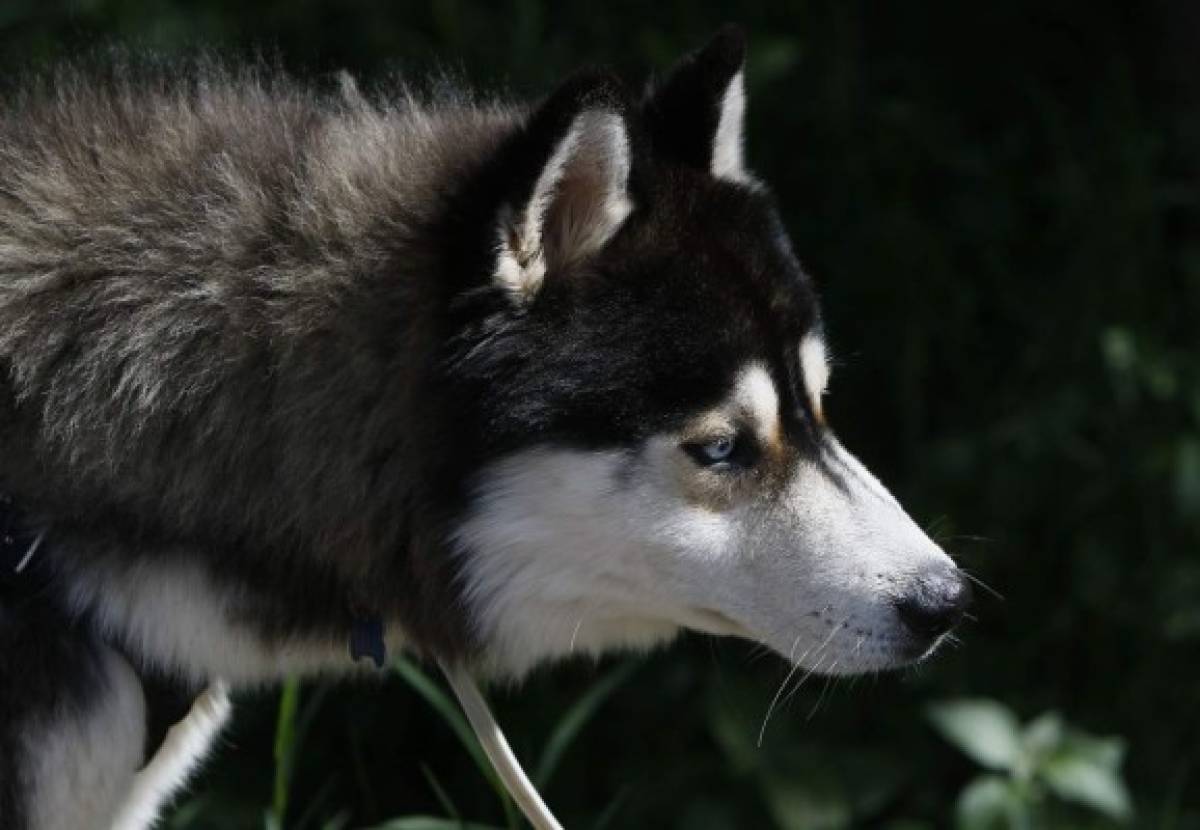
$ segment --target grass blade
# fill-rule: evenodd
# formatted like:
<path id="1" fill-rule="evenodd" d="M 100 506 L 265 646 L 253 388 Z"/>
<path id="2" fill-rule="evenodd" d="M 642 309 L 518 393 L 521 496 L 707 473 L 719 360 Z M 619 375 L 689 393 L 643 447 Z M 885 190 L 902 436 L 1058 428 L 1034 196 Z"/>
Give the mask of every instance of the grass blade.
<path id="1" fill-rule="evenodd" d="M 442 807 L 450 817 L 457 821 L 461 822 L 461 815 L 453 802 L 432 771 L 426 764 L 422 763 L 420 766 L 421 771 Z"/>
<path id="2" fill-rule="evenodd" d="M 398 657 L 393 662 L 394 669 L 442 718 L 452 730 L 501 801 L 509 828 L 517 828 L 517 818 L 515 808 L 510 797 L 488 759 L 457 703 L 451 698 L 415 664 L 403 657 Z"/>
<path id="3" fill-rule="evenodd" d="M 283 828 L 288 804 L 298 736 L 297 717 L 300 695 L 300 682 L 298 678 L 292 677 L 285 681 L 280 698 L 276 730 L 274 752 L 275 767 L 274 788 L 271 811 L 268 823 L 271 827 Z"/>
<path id="4" fill-rule="evenodd" d="M 540 790 L 545 789 L 567 750 L 590 720 L 594 717 L 605 701 L 631 677 L 639 664 L 632 660 L 619 666 L 592 686 L 583 696 L 578 699 L 558 721 L 548 740 L 536 769 L 535 779 Z"/>

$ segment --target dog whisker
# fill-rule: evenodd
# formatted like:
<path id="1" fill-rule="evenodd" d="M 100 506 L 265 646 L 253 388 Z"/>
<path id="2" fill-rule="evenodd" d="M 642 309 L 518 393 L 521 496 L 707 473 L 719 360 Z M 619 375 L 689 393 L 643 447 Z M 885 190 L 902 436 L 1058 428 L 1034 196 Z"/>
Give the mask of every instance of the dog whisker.
<path id="1" fill-rule="evenodd" d="M 961 534 L 956 534 L 943 537 L 945 541 L 961 541 L 978 542 L 990 544 L 996 544 L 998 541 L 992 538 L 979 535 Z"/>
<path id="2" fill-rule="evenodd" d="M 786 689 L 791 679 L 802 665 L 814 648 L 810 647 L 798 660 L 792 660 L 793 664 L 776 693 L 770 702 L 758 735 L 757 746 L 761 748 L 767 726 L 771 717 Z M 821 653 L 832 641 L 842 629 L 841 624 L 833 627 L 824 641 L 816 647 L 814 657 L 820 657 Z M 786 695 L 789 699 L 819 667 L 824 658 L 820 658 L 803 676 L 793 689 Z M 802 635 L 801 633 L 794 641 L 789 653 L 789 658 L 793 657 Z"/>
<path id="3" fill-rule="evenodd" d="M 569 653 L 573 654 L 575 650 L 576 640 L 580 630 L 583 621 L 583 617 L 580 617 L 574 629 L 570 642 L 569 649 Z"/>
<path id="4" fill-rule="evenodd" d="M 791 691 L 786 694 L 783 701 L 784 705 L 790 702 L 811 675 L 818 671 L 824 661 L 825 657 L 822 653 L 832 642 L 838 632 L 843 630 L 842 625 L 838 625 L 833 628 L 830 636 L 823 642 L 816 655 L 820 657 L 810 670 L 805 674 Z M 831 670 L 837 664 L 838 660 L 836 658 L 827 671 Z"/>
<path id="5" fill-rule="evenodd" d="M 761 748 L 765 734 L 766 727 L 776 706 L 788 683 L 792 677 L 799 668 L 803 660 L 807 655 L 807 651 L 800 661 L 793 661 L 792 665 L 780 686 L 769 704 L 759 731 L 757 742 L 757 747 Z M 793 654 L 802 635 L 798 635 L 793 644 L 792 649 Z"/>
<path id="6" fill-rule="evenodd" d="M 806 722 L 810 721 L 819 709 L 829 690 L 835 684 L 837 679 L 835 675 L 830 674 L 818 697 L 816 702 L 805 718 Z M 838 664 L 839 660 L 834 660 L 832 664 L 828 667 L 827 671 L 832 672 Z"/>
<path id="7" fill-rule="evenodd" d="M 1005 597 L 1001 593 L 967 570 L 960 567 L 959 572 L 973 583 L 1000 601 L 1004 601 Z"/>

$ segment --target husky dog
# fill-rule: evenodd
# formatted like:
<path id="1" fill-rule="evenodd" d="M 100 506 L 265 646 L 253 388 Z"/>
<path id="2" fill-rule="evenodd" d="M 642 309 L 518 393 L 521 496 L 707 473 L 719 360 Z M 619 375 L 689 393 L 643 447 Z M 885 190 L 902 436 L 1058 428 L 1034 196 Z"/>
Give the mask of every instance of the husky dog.
<path id="1" fill-rule="evenodd" d="M 760 641 L 803 668 L 838 674 L 897 667 L 927 655 L 960 617 L 970 594 L 962 574 L 833 434 L 821 409 L 829 371 L 816 292 L 794 255 L 769 191 L 743 162 L 743 38 L 728 28 L 638 96 L 604 71 L 581 72 L 534 106 L 476 100 L 461 92 L 361 94 L 350 81 L 325 91 L 266 70 L 215 67 L 68 69 L 16 86 L 0 107 L 0 515 L 6 548 L 0 585 L 0 825 L 9 830 L 148 826 L 227 716 L 226 688 L 354 666 L 347 648 L 379 658 L 385 646 L 471 666 L 479 675 L 514 677 L 568 654 L 648 647 L 687 629 Z"/>

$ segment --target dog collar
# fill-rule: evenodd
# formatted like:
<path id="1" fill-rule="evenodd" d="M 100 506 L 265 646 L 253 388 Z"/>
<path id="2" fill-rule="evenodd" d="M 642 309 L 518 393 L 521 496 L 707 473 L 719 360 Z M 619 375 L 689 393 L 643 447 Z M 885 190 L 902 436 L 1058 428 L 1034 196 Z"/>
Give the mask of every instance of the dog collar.
<path id="1" fill-rule="evenodd" d="M 356 662 L 364 657 L 369 659 L 375 664 L 376 668 L 382 668 L 386 660 L 386 646 L 384 640 L 384 631 L 381 619 L 377 617 L 357 619 L 353 621 L 350 634 L 349 651 L 351 659 Z"/>

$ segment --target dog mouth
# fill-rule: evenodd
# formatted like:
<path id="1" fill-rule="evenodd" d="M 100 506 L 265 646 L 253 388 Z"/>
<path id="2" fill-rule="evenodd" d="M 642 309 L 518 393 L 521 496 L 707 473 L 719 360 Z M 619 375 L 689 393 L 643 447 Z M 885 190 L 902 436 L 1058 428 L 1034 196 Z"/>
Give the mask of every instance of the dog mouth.
<path id="1" fill-rule="evenodd" d="M 877 630 L 855 629 L 851 619 L 830 627 L 828 635 L 815 633 L 811 638 L 798 638 L 783 648 L 776 638 L 764 635 L 726 613 L 710 607 L 694 606 L 687 609 L 675 622 L 691 630 L 704 634 L 741 639 L 770 648 L 789 663 L 801 663 L 821 674 L 829 673 L 847 675 L 876 671 L 898 670 L 926 661 L 954 639 L 954 628 L 930 634 L 919 633 L 902 624 L 895 626 L 895 631 L 882 633 Z"/>
<path id="2" fill-rule="evenodd" d="M 702 633 L 717 636 L 727 636 L 762 642 L 761 638 L 748 627 L 722 612 L 708 608 L 700 607 L 694 607 L 687 610 L 679 622 L 689 629 Z"/>
<path id="3" fill-rule="evenodd" d="M 927 636 L 914 633 L 903 628 L 894 633 L 886 634 L 857 632 L 852 628 L 834 627 L 824 636 L 815 635 L 811 638 L 797 638 L 784 649 L 770 636 L 764 636 L 726 614 L 709 608 L 694 608 L 688 615 L 687 628 L 710 635 L 734 637 L 768 647 L 791 664 L 803 664 L 821 674 L 829 673 L 850 675 L 867 672 L 897 670 L 923 662 L 942 649 L 945 644 L 954 640 L 953 630 Z"/>

